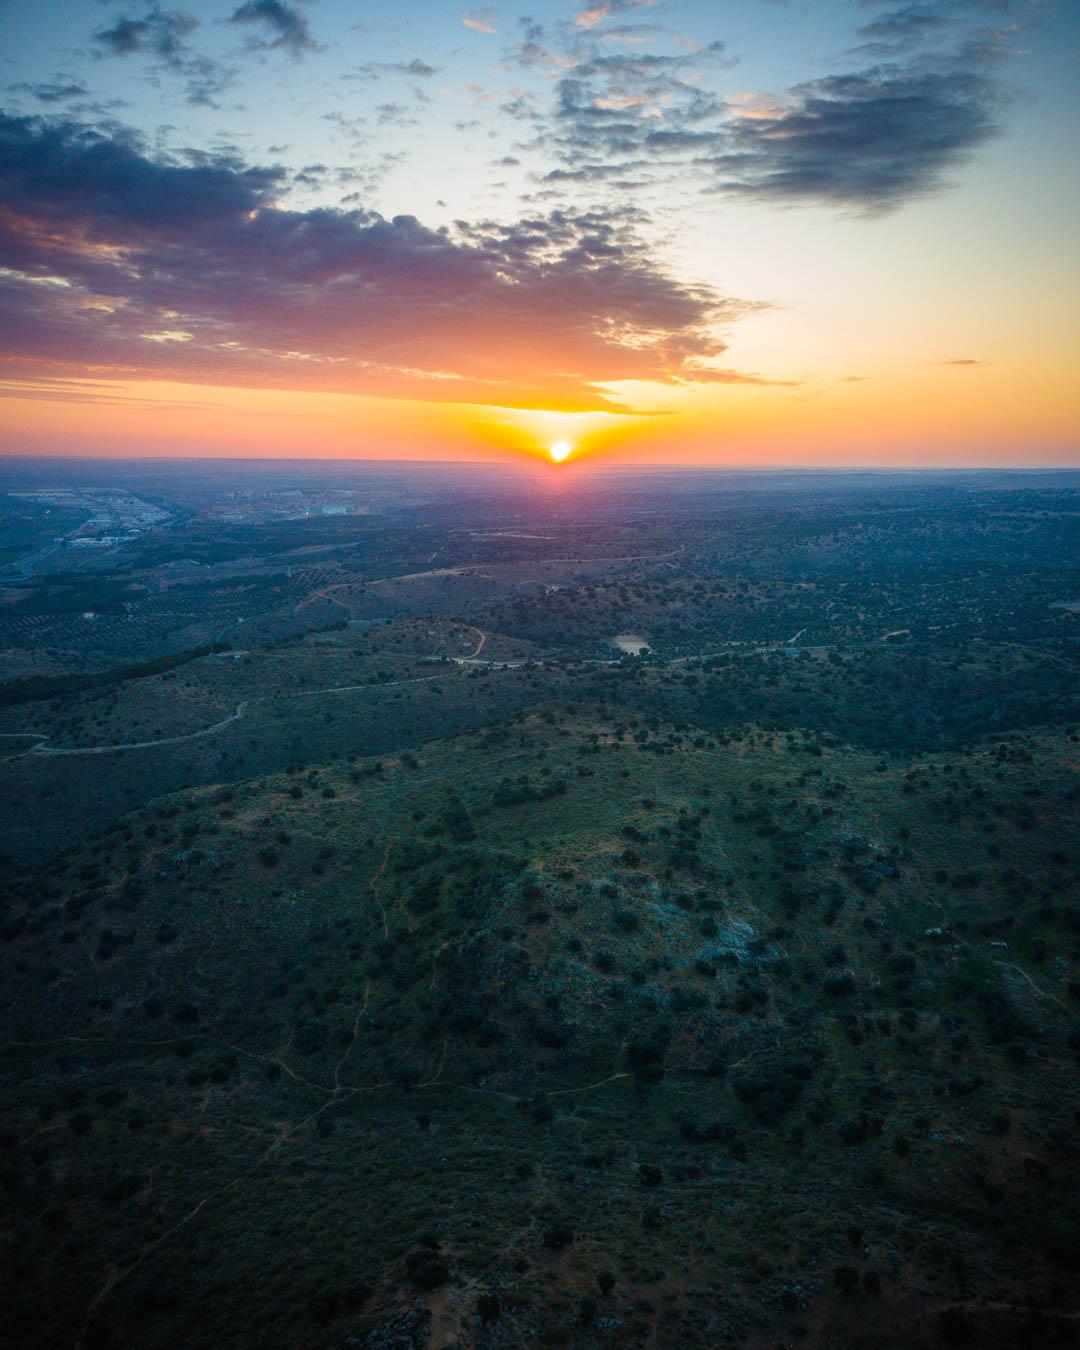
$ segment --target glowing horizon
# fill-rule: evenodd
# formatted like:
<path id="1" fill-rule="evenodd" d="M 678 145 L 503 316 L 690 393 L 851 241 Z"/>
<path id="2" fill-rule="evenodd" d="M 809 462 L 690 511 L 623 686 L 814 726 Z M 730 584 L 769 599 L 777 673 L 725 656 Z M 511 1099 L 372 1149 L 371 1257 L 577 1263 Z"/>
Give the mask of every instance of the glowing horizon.
<path id="1" fill-rule="evenodd" d="M 539 460 L 702 464 L 1078 464 L 1077 261 L 1072 227 L 1080 202 L 1067 128 L 1076 111 L 1080 12 L 1060 4 L 1012 3 L 1011 23 L 995 26 L 983 0 L 930 0 L 919 8 L 826 0 L 810 14 L 743 0 L 721 19 L 700 0 L 582 5 L 544 0 L 527 22 L 493 9 L 484 22 L 405 0 L 406 29 L 355 28 L 345 0 L 246 8 L 199 0 L 182 16 L 154 6 L 130 19 L 88 14 L 73 0 L 7 15 L 14 75 L 0 112 L 0 283 L 7 321 L 0 351 L 0 453 Z M 86 39 L 56 64 L 59 34 Z"/>

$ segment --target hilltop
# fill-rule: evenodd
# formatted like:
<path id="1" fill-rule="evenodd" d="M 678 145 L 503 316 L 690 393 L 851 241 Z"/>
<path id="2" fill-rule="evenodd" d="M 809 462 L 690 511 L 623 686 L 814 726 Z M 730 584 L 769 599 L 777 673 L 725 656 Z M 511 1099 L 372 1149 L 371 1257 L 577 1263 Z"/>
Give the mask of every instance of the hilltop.
<path id="1" fill-rule="evenodd" d="M 244 1289 L 246 1336 L 309 1344 L 449 1344 L 475 1333 L 481 1343 L 773 1344 L 777 1336 L 834 1345 L 933 1344 L 965 1330 L 980 1344 L 1014 1345 L 1040 1307 L 1061 1308 L 1080 1236 L 1074 1201 L 1047 1208 L 1073 1164 L 1077 908 L 1061 899 L 1078 874 L 1073 741 L 1053 734 L 1019 735 L 960 754 L 885 758 L 835 740 L 750 726 L 733 735 L 559 706 L 382 760 L 350 759 L 162 798 L 72 852 L 21 895 L 2 950 L 5 1020 L 20 1031 L 3 1049 L 24 1068 L 4 1110 L 23 1344 L 115 1344 L 214 1344 L 234 1335 L 235 1298 Z"/>

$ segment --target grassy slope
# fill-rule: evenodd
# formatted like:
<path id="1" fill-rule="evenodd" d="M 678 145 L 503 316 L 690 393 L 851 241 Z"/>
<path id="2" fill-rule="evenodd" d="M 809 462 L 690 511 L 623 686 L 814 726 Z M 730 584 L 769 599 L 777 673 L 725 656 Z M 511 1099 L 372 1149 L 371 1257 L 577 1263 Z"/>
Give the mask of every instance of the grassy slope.
<path id="1" fill-rule="evenodd" d="M 937 1314 L 960 1304 L 982 1343 L 1014 1344 L 1024 1301 L 1064 1308 L 1077 1232 L 1075 1202 L 1062 1194 L 1077 1103 L 1069 974 L 1075 979 L 1077 832 L 1071 789 L 1076 747 L 1062 735 L 1010 738 L 1010 749 L 907 761 L 752 729 L 731 738 L 663 729 L 643 743 L 639 722 L 546 714 L 427 746 L 412 759 L 349 764 L 185 793 L 133 815 L 16 898 L 29 923 L 8 930 L 1 975 L 6 1020 L 21 1030 L 5 1050 L 5 1179 L 14 1216 L 8 1241 L 24 1344 L 61 1345 L 86 1325 L 89 1343 L 338 1345 L 373 1328 L 429 1326 L 435 1344 L 479 1334 L 480 1343 L 766 1344 L 800 1332 L 808 1344 L 937 1343 Z M 839 1291 L 839 1268 L 880 1277 L 882 1293 Z M 502 1312 L 476 1334 L 477 1297 L 495 1290 Z M 596 1322 L 582 1325 L 582 1297 L 597 1296 Z M 604 1268 L 617 1278 L 610 1295 L 595 1284 Z"/>

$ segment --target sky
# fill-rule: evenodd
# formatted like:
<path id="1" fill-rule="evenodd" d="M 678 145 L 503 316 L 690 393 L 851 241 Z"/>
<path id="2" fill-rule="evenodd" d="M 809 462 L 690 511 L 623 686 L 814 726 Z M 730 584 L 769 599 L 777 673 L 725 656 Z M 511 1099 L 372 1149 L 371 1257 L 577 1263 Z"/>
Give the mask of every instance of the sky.
<path id="1" fill-rule="evenodd" d="M 558 456 L 564 462 L 749 465 L 1055 465 L 1080 463 L 1080 0 L 538 0 L 464 7 L 428 0 L 367 4 L 346 0 L 0 0 L 0 452 L 11 454 L 282 456 L 463 460 Z"/>

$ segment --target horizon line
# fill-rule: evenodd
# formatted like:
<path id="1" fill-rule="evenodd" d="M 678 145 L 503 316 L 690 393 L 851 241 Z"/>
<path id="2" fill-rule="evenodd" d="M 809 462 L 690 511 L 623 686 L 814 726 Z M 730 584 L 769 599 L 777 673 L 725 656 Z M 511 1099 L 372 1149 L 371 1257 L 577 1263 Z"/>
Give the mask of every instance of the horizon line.
<path id="1" fill-rule="evenodd" d="M 540 459 L 468 459 L 384 458 L 343 456 L 231 455 L 130 455 L 12 452 L 0 450 L 0 468 L 6 463 L 49 463 L 172 464 L 331 465 L 368 466 L 407 470 L 414 467 L 539 470 L 552 475 L 567 475 L 587 469 L 601 472 L 630 471 L 762 473 L 914 473 L 923 474 L 999 472 L 1022 473 L 1080 472 L 1080 460 L 1068 463 L 1013 464 L 996 462 L 968 464 L 852 463 L 793 464 L 779 463 L 760 465 L 743 462 L 725 463 L 602 461 L 586 458 L 559 465 Z"/>

